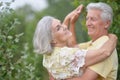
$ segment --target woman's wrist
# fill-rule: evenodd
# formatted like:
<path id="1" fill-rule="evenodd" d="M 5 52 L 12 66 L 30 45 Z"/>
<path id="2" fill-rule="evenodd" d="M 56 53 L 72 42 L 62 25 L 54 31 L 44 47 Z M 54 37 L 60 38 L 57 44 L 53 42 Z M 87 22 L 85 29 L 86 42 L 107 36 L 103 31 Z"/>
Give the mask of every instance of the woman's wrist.
<path id="1" fill-rule="evenodd" d="M 70 27 L 71 26 L 75 27 L 75 23 L 70 23 Z"/>

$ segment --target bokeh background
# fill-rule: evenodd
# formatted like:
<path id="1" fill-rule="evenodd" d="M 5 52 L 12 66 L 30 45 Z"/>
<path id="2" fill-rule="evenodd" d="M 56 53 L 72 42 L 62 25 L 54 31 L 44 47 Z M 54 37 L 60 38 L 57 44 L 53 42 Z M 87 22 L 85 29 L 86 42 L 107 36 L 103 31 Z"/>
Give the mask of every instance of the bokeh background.
<path id="1" fill-rule="evenodd" d="M 113 33 L 117 35 L 118 37 L 117 49 L 118 53 L 119 61 L 119 66 L 120 64 L 120 1 L 118 0 L 71 0 L 0 0 L 0 80 L 48 80 L 48 74 L 46 70 L 42 65 L 42 60 L 43 56 L 39 54 L 35 54 L 33 51 L 33 46 L 32 42 L 34 33 L 37 23 L 42 17 L 47 15 L 52 16 L 61 20 L 62 21 L 63 21 L 65 16 L 79 5 L 82 4 L 85 6 L 89 3 L 92 2 L 103 2 L 107 3 L 112 7 L 114 12 L 114 16 L 113 23 L 109 30 L 110 33 Z M 80 16 L 79 20 L 77 21 L 76 28 L 77 42 L 79 43 L 84 42 L 90 40 L 90 39 L 87 34 L 87 30 L 85 24 L 85 19 L 86 11 L 84 10 Z M 120 80 L 120 65 L 119 67 L 117 80 Z"/>

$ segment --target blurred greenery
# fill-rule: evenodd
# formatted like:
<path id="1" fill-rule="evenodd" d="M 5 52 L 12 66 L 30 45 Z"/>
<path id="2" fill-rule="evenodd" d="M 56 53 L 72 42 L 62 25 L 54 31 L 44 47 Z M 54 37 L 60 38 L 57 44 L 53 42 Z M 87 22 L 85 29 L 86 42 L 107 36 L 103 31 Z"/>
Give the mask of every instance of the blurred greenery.
<path id="1" fill-rule="evenodd" d="M 49 15 L 57 18 L 63 21 L 64 17 L 75 8 L 79 5 L 82 4 L 86 5 L 91 2 L 97 2 L 99 1 L 107 3 L 112 7 L 114 12 L 114 16 L 113 23 L 109 31 L 110 32 L 116 34 L 118 37 L 117 52 L 118 50 L 119 63 L 120 61 L 120 18 L 120 14 L 119 16 L 120 10 L 120 1 L 118 0 L 85 0 L 87 1 L 81 0 L 47 0 L 48 6 L 48 7 L 41 11 L 36 11 L 32 9 L 30 5 L 26 5 L 22 7 L 15 10 L 14 10 L 10 8 L 10 4 L 14 2 L 14 0 L 10 1 L 12 2 L 5 2 L 7 3 L 0 2 L 0 80 L 48 80 L 48 74 L 46 70 L 42 65 L 42 60 L 43 56 L 38 54 L 35 54 L 33 51 L 33 45 L 32 43 L 33 37 L 37 22 L 44 16 Z M 85 26 L 85 18 L 86 12 L 84 11 L 81 15 L 76 25 L 76 31 L 77 39 L 78 43 L 86 41 L 90 40 L 87 34 L 87 30 Z M 120 80 L 120 67 L 119 65 L 118 76 L 117 80 Z M 5 5 L 7 6 L 2 6 Z"/>

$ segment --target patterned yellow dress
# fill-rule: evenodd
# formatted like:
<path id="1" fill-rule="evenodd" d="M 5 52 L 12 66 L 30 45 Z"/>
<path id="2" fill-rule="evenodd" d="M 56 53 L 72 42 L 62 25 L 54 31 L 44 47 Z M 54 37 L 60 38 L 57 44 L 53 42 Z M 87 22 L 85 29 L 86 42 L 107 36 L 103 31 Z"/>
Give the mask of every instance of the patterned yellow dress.
<path id="1" fill-rule="evenodd" d="M 64 48 L 55 47 L 53 52 L 50 54 L 44 54 L 43 61 L 43 65 L 52 75 L 56 80 L 58 80 L 70 78 L 74 76 L 79 76 L 83 73 L 82 72 L 81 66 L 82 68 L 85 63 L 85 58 L 87 50 L 81 50 L 78 48 L 74 48 L 62 47 Z"/>

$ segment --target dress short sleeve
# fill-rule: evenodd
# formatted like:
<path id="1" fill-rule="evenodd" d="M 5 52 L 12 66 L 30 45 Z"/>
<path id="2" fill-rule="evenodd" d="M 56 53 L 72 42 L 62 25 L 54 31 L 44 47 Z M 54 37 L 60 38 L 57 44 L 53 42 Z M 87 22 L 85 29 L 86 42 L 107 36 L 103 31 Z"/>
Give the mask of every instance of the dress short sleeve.
<path id="1" fill-rule="evenodd" d="M 64 66 L 67 66 L 68 64 L 68 69 L 67 67 L 68 70 L 71 74 L 71 76 L 78 75 L 80 76 L 81 75 L 83 71 L 82 71 L 81 67 L 83 67 L 85 63 L 85 58 L 87 50 L 83 50 L 76 48 L 62 48 L 60 52 L 61 59 L 60 64 Z"/>
<path id="2" fill-rule="evenodd" d="M 74 48 L 62 47 L 64 48 L 59 48 L 58 50 L 58 48 L 55 50 L 54 51 L 51 55 L 45 55 L 43 59 L 44 59 L 43 62 L 44 60 L 44 65 L 53 76 L 54 78 L 58 80 L 59 78 L 60 80 L 63 79 L 70 78 L 76 76 L 78 76 L 83 73 L 82 72 L 81 66 L 82 68 L 85 63 L 85 58 L 87 50 L 81 50 L 78 48 Z"/>

